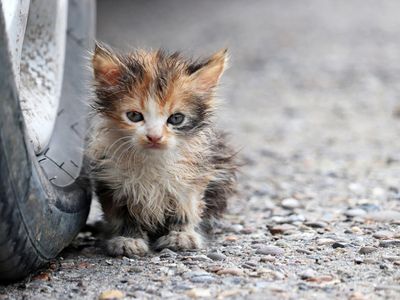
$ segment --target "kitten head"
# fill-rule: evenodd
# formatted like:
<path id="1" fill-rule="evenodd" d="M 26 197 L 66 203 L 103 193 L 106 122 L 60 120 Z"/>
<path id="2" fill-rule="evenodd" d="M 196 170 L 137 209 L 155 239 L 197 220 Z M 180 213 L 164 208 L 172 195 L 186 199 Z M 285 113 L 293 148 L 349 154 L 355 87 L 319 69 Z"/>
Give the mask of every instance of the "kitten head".
<path id="1" fill-rule="evenodd" d="M 184 58 L 179 53 L 167 54 L 162 51 L 148 52 L 141 50 L 124 55 L 118 54 L 103 45 L 96 45 L 92 61 L 94 71 L 96 99 L 94 105 L 95 110 L 107 121 L 110 126 L 119 131 L 122 135 L 131 137 L 131 142 L 135 147 L 143 150 L 162 149 L 171 149 L 189 139 L 204 128 L 210 125 L 210 118 L 215 108 L 214 91 L 225 68 L 227 57 L 227 50 L 221 50 L 207 59 L 194 62 Z"/>

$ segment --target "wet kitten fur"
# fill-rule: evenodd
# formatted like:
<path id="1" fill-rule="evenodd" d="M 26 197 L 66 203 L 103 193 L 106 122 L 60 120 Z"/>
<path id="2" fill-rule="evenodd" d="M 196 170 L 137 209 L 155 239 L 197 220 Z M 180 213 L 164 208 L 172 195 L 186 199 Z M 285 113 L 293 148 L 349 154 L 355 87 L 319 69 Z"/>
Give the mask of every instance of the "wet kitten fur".
<path id="1" fill-rule="evenodd" d="M 92 60 L 95 80 L 94 88 L 96 96 L 93 104 L 92 128 L 89 141 L 88 154 L 92 162 L 92 178 L 112 236 L 105 244 L 109 255 L 143 255 L 152 247 L 156 249 L 168 248 L 177 250 L 201 248 L 203 244 L 201 226 L 211 219 L 220 216 L 226 207 L 228 197 L 234 192 L 236 163 L 232 149 L 226 144 L 225 135 L 214 128 L 212 120 L 216 107 L 214 93 L 228 57 L 225 49 L 202 61 L 192 61 L 184 58 L 178 53 L 168 54 L 162 51 L 148 52 L 140 50 L 122 55 L 102 45 L 96 45 Z M 175 127 L 166 121 L 174 113 L 184 113 L 184 122 Z M 145 120 L 133 123 L 127 116 L 127 112 L 140 112 Z M 156 142 L 146 136 L 159 138 Z"/>

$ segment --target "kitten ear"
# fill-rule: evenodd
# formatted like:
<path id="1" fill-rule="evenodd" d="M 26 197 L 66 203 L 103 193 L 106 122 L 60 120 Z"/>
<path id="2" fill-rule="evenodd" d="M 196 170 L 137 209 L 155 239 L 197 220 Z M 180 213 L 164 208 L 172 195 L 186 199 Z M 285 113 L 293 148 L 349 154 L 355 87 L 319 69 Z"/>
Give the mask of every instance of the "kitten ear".
<path id="1" fill-rule="evenodd" d="M 228 59 L 228 51 L 226 48 L 217 52 L 208 59 L 205 63 L 198 65 L 189 67 L 189 72 L 192 72 L 190 76 L 192 79 L 192 81 L 197 89 L 206 93 L 216 87 L 226 67 Z"/>
<path id="2" fill-rule="evenodd" d="M 115 85 L 118 81 L 121 75 L 121 64 L 117 56 L 110 49 L 103 45 L 96 43 L 95 48 L 92 59 L 92 65 L 93 67 L 95 80 L 100 83 L 110 85 Z"/>

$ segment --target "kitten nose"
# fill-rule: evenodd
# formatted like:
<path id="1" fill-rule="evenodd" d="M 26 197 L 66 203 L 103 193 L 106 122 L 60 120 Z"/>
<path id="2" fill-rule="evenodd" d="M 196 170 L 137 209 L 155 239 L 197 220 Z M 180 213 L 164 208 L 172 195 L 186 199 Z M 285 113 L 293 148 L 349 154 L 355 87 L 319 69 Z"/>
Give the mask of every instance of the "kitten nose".
<path id="1" fill-rule="evenodd" d="M 156 143 L 160 141 L 162 138 L 162 136 L 160 135 L 146 135 L 147 139 L 152 143 Z"/>

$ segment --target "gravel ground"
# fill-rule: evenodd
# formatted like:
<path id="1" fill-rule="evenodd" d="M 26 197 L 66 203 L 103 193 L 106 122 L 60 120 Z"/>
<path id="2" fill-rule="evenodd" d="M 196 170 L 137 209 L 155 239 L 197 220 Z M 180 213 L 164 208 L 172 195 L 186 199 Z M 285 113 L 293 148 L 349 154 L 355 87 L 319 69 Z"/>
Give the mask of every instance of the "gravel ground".
<path id="1" fill-rule="evenodd" d="M 246 299 L 400 299 L 400 105 L 400 1 L 335 0 L 277 1 L 99 1 L 98 38 L 116 47 L 125 48 L 129 45 L 183 50 L 187 53 L 205 54 L 228 45 L 232 56 L 231 67 L 224 77 L 221 95 L 226 102 L 221 112 L 220 125 L 229 129 L 245 163 L 239 176 L 240 192 L 231 202 L 223 223 L 205 250 L 194 252 L 177 253 L 167 250 L 141 258 L 109 258 L 102 253 L 98 240 L 89 232 L 80 234 L 74 243 L 44 271 L 26 281 L 0 288 L 0 299 L 108 299 L 112 298 L 167 299 L 213 298 Z"/>

